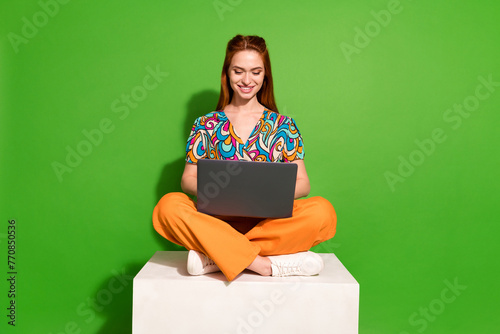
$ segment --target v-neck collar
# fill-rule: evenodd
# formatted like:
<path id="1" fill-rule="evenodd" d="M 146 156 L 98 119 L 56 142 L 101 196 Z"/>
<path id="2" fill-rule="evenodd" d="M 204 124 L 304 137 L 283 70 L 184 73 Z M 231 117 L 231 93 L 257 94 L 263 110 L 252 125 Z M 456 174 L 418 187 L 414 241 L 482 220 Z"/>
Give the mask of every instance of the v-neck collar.
<path id="1" fill-rule="evenodd" d="M 249 136 L 245 142 L 244 143 L 242 139 L 236 131 L 236 130 L 233 126 L 229 118 L 226 114 L 224 110 L 220 110 L 219 112 L 221 112 L 226 119 L 229 125 L 233 130 L 233 132 L 236 136 L 236 140 L 246 148 L 249 142 L 255 134 L 255 130 L 261 120 L 267 116 L 268 110 L 269 109 L 265 108 L 264 109 L 260 117 L 257 121 L 252 130 Z"/>

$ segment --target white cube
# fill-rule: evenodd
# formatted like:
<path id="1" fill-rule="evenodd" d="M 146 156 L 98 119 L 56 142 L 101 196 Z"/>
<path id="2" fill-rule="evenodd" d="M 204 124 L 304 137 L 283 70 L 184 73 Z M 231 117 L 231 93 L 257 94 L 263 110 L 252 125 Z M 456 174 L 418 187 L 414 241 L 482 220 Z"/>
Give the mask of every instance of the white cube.
<path id="1" fill-rule="evenodd" d="M 154 255 L 134 278 L 133 285 L 133 334 L 195 333 L 200 334 L 213 333 L 217 334 L 286 333 L 325 333 L 348 334 L 358 333 L 359 293 L 359 285 L 334 254 L 320 254 L 326 264 L 323 270 L 318 276 L 265 277 L 246 270 L 231 282 L 227 281 L 221 272 L 198 276 L 189 275 L 186 268 L 187 251 L 158 251 Z"/>

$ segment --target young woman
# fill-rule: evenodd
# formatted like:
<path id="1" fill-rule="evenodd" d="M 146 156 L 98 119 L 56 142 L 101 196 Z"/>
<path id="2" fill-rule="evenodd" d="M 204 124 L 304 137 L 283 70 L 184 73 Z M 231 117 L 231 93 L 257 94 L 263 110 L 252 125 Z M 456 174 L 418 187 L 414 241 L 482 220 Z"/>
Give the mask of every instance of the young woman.
<path id="1" fill-rule="evenodd" d="M 221 270 L 228 280 L 232 280 L 245 269 L 267 276 L 316 275 L 323 269 L 323 263 L 320 256 L 308 250 L 312 247 L 334 236 L 336 229 L 336 214 L 331 204 L 323 197 L 300 198 L 309 195 L 310 185 L 304 162 L 304 153 L 302 137 L 293 119 L 279 114 L 274 97 L 270 59 L 265 41 L 262 37 L 237 35 L 228 42 L 222 71 L 220 95 L 216 110 L 196 119 L 186 146 L 186 163 L 181 182 L 184 193 L 168 193 L 160 200 L 153 212 L 153 225 L 157 232 L 170 241 L 183 246 L 189 250 L 187 267 L 189 274 L 198 275 Z M 293 216 L 289 218 L 255 220 L 248 218 L 223 219 L 198 212 L 195 203 L 186 194 L 197 195 L 197 163 L 199 159 L 229 159 L 294 163 L 298 165 Z"/>

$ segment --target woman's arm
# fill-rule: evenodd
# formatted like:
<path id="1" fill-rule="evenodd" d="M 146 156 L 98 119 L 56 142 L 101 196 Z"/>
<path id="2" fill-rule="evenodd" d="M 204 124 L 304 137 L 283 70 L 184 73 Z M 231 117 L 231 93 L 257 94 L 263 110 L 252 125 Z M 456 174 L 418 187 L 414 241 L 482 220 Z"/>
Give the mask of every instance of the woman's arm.
<path id="1" fill-rule="evenodd" d="M 294 160 L 293 163 L 297 164 L 298 168 L 297 173 L 296 185 L 295 190 L 295 194 L 294 198 L 296 199 L 307 196 L 309 194 L 310 190 L 310 184 L 308 176 L 306 170 L 304 162 L 304 160 Z"/>
<path id="2" fill-rule="evenodd" d="M 184 171 L 181 180 L 181 187 L 184 192 L 188 194 L 195 195 L 196 197 L 197 193 L 197 166 L 196 164 L 188 163 L 186 162 Z"/>
<path id="3" fill-rule="evenodd" d="M 304 160 L 297 160 L 293 161 L 298 167 L 294 199 L 307 196 L 310 191 L 310 185 L 308 176 L 305 167 Z M 195 164 L 187 163 L 186 162 L 184 171 L 181 180 L 181 188 L 185 193 L 197 196 L 197 167 Z"/>

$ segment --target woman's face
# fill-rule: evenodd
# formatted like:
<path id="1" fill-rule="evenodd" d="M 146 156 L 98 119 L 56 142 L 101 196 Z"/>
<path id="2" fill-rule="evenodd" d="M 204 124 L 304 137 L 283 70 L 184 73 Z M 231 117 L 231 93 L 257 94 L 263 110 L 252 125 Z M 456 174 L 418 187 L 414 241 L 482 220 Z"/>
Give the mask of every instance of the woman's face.
<path id="1" fill-rule="evenodd" d="M 233 99 L 241 100 L 249 100 L 255 97 L 258 92 L 261 88 L 264 80 L 264 64 L 260 55 L 257 51 L 251 50 L 246 50 L 235 53 L 229 66 L 228 73 L 230 85 L 234 92 Z"/>

